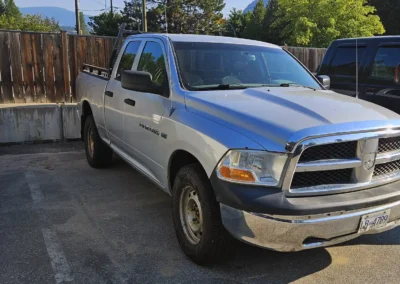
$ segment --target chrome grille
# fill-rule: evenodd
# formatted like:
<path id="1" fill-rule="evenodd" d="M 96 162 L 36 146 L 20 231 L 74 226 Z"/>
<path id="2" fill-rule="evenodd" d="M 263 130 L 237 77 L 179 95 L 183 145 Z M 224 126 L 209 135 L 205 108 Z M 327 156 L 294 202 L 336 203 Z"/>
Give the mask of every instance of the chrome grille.
<path id="1" fill-rule="evenodd" d="M 340 136 L 310 138 L 298 144 L 294 149 L 294 154 L 293 159 L 288 168 L 288 173 L 283 182 L 282 188 L 292 195 L 314 195 L 340 193 L 368 188 L 383 184 L 392 182 L 400 179 L 400 131 L 389 134 L 359 133 L 348 136 L 344 135 Z"/>
<path id="2" fill-rule="evenodd" d="M 391 137 L 389 138 L 381 138 L 379 142 L 378 153 L 382 153 L 387 152 L 398 150 L 400 149 L 400 137 Z"/>
<path id="3" fill-rule="evenodd" d="M 400 171 L 400 160 L 399 160 L 391 162 L 382 164 L 380 164 L 376 165 L 374 171 L 373 175 L 374 177 L 378 177 L 384 175 L 392 174 Z"/>
<path id="4" fill-rule="evenodd" d="M 300 158 L 300 162 L 314 161 L 316 160 L 339 159 L 346 159 L 355 158 L 356 156 L 357 145 L 357 141 L 350 141 L 352 142 L 338 143 L 330 144 L 311 147 L 304 151 Z"/>
<path id="5" fill-rule="evenodd" d="M 351 182 L 352 169 L 343 169 L 341 170 L 324 171 L 312 172 L 303 172 L 295 173 L 292 183 L 292 188 L 298 188 L 309 187 L 327 184 L 346 184 Z"/>

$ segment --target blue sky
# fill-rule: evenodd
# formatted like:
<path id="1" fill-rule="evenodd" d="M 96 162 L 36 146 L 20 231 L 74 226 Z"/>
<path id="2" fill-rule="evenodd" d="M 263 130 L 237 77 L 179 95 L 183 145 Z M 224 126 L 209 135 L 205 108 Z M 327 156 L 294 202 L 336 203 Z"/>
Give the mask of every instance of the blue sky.
<path id="1" fill-rule="evenodd" d="M 15 0 L 16 4 L 20 7 L 43 6 L 55 6 L 65 8 L 70 10 L 74 10 L 74 0 Z M 109 6 L 110 0 L 80 0 L 80 6 L 81 10 L 83 10 L 85 14 L 91 15 L 100 13 L 102 12 L 97 10 L 105 9 L 105 2 L 107 2 L 107 6 Z M 226 4 L 226 7 L 224 11 L 224 15 L 229 14 L 229 11 L 234 7 L 238 9 L 244 9 L 253 0 L 225 0 Z M 113 5 L 116 7 L 124 7 L 123 0 L 113 0 Z"/>

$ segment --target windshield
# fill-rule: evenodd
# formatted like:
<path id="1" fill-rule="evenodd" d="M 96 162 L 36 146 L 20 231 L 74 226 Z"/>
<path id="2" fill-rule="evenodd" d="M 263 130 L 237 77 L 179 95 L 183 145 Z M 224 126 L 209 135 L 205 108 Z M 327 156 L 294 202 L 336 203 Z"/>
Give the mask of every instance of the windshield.
<path id="1" fill-rule="evenodd" d="M 174 45 L 182 81 L 186 89 L 191 90 L 232 89 L 269 86 L 283 87 L 296 86 L 302 86 L 317 89 L 321 89 L 320 85 L 314 79 L 295 59 L 282 49 L 247 45 L 215 43 L 191 42 L 175 42 Z"/>

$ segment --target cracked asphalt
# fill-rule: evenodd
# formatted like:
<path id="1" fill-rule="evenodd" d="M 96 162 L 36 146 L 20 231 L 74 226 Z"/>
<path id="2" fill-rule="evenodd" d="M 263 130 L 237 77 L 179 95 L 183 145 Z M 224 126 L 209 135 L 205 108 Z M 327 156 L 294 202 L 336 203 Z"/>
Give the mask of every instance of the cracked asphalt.
<path id="1" fill-rule="evenodd" d="M 55 144 L 23 145 L 0 147 L 0 283 L 36 283 L 40 284 L 53 283 L 215 283 L 400 283 L 399 261 L 400 257 L 400 228 L 378 235 L 368 235 L 338 246 L 295 253 L 278 253 L 249 246 L 238 242 L 232 248 L 232 257 L 222 263 L 209 267 L 200 267 L 192 263 L 182 254 L 174 234 L 170 210 L 169 197 L 121 160 L 115 159 L 113 167 L 105 170 L 96 170 L 88 167 L 81 142 Z"/>

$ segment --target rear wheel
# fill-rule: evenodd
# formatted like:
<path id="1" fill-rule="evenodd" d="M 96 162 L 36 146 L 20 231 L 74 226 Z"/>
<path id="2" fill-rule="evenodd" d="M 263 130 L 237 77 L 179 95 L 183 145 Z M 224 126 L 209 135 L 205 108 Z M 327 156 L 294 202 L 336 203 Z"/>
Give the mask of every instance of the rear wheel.
<path id="1" fill-rule="evenodd" d="M 221 259 L 225 254 L 232 238 L 227 232 L 222 224 L 219 204 L 216 200 L 212 187 L 208 178 L 201 166 L 197 164 L 193 164 L 184 167 L 179 171 L 175 179 L 173 187 L 172 206 L 174 226 L 179 243 L 182 249 L 187 256 L 196 263 L 202 265 L 209 264 Z"/>
<path id="2" fill-rule="evenodd" d="M 85 152 L 88 162 L 93 168 L 102 168 L 110 166 L 112 163 L 112 156 L 113 152 L 101 139 L 98 133 L 97 128 L 94 121 L 93 116 L 88 116 L 85 122 L 84 131 Z"/>

